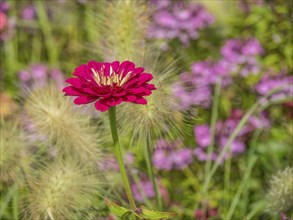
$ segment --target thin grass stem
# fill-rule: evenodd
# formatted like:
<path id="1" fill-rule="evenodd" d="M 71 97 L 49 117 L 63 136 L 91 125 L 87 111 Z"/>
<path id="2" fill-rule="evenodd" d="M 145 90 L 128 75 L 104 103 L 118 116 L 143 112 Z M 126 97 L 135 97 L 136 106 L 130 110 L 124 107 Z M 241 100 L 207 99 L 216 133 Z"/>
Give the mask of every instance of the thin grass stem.
<path id="1" fill-rule="evenodd" d="M 273 94 L 277 92 L 282 88 L 279 87 L 274 89 L 269 92 L 261 99 L 254 103 L 246 113 L 241 119 L 232 133 L 229 137 L 226 144 L 225 145 L 221 151 L 217 159 L 211 169 L 211 170 L 208 175 L 203 186 L 202 192 L 205 192 L 208 188 L 210 182 L 213 176 L 217 170 L 224 158 L 231 145 L 240 132 L 243 128 L 249 119 L 254 113 L 264 109 L 263 106 L 263 102 L 269 97 Z M 269 106 L 269 104 L 266 105 Z"/>
<path id="2" fill-rule="evenodd" d="M 38 14 L 40 27 L 44 35 L 46 47 L 47 48 L 48 60 L 51 66 L 52 65 L 56 65 L 58 60 L 58 46 L 56 46 L 56 43 L 52 34 L 52 28 L 48 19 L 48 18 L 44 4 L 44 1 L 36 1 L 37 12 Z"/>
<path id="3" fill-rule="evenodd" d="M 216 129 L 216 124 L 218 117 L 219 100 L 221 91 L 222 80 L 219 78 L 216 84 L 215 89 L 213 101 L 212 112 L 210 126 L 210 135 L 210 143 L 207 150 L 208 154 L 208 156 L 205 165 L 205 180 L 204 180 L 206 183 L 206 178 L 207 178 L 211 168 L 212 162 L 212 156 L 214 148 L 215 139 Z M 204 199 L 205 198 L 208 202 L 208 188 L 206 188 L 203 192 Z M 207 207 L 205 205 L 204 209 L 204 213 L 206 213 L 205 211 Z"/>
<path id="4" fill-rule="evenodd" d="M 241 195 L 245 189 L 247 185 L 249 179 L 253 168 L 257 160 L 257 156 L 253 156 L 248 163 L 248 167 L 244 177 L 241 182 L 240 186 L 239 186 L 237 191 L 233 199 L 231 204 L 227 215 L 225 219 L 232 219 L 232 217 L 234 213 L 241 196 Z"/>
<path id="5" fill-rule="evenodd" d="M 145 139 L 144 154 L 145 160 L 147 165 L 148 175 L 152 183 L 155 193 L 156 200 L 159 210 L 162 210 L 162 202 L 160 194 L 158 185 L 154 175 L 154 171 L 152 163 L 152 157 L 150 147 L 150 137 L 147 135 Z"/>

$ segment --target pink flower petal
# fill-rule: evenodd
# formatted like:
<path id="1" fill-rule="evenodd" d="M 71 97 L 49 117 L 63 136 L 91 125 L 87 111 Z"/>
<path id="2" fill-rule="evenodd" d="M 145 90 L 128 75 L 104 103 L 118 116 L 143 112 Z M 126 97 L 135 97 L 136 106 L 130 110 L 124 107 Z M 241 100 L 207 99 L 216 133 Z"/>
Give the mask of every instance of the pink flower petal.
<path id="1" fill-rule="evenodd" d="M 156 87 L 152 84 L 148 84 L 144 85 L 145 87 L 146 88 L 150 90 L 156 90 Z"/>
<path id="2" fill-rule="evenodd" d="M 135 68 L 133 71 L 133 74 L 137 74 L 142 73 L 145 69 L 141 67 L 137 67 L 139 68 Z"/>
<path id="3" fill-rule="evenodd" d="M 126 95 L 128 96 L 124 96 L 123 99 L 125 102 L 132 102 L 136 100 L 138 98 L 136 96 L 132 95 Z"/>
<path id="4" fill-rule="evenodd" d="M 81 97 L 77 97 L 74 101 L 74 103 L 78 105 L 91 103 L 92 102 L 96 100 L 97 99 L 96 97 L 84 96 L 79 96 Z"/>
<path id="5" fill-rule="evenodd" d="M 65 81 L 75 87 L 82 87 L 82 85 L 79 79 L 77 78 L 70 78 Z"/>
<path id="6" fill-rule="evenodd" d="M 71 86 L 67 86 L 69 87 L 65 87 L 62 91 L 66 93 L 64 94 L 67 96 L 79 96 L 84 94 L 79 90 L 78 89 Z"/>
<path id="7" fill-rule="evenodd" d="M 95 104 L 95 108 L 100 111 L 103 112 L 107 111 L 108 110 L 110 106 L 104 105 L 106 104 L 101 103 L 101 100 L 97 101 Z"/>
<path id="8" fill-rule="evenodd" d="M 111 64 L 114 71 L 117 72 L 119 68 L 119 61 L 113 61 L 115 62 L 111 62 L 113 63 Z"/>
<path id="9" fill-rule="evenodd" d="M 153 78 L 154 77 L 150 74 L 148 73 L 144 73 L 140 75 L 139 81 L 142 82 L 148 82 L 152 80 Z"/>
<path id="10" fill-rule="evenodd" d="M 103 103 L 106 103 L 106 105 L 113 106 L 119 105 L 123 100 L 123 99 L 119 97 L 113 98 L 114 97 L 107 99 L 103 99 Z"/>
<path id="11" fill-rule="evenodd" d="M 129 93 L 136 95 L 138 95 L 138 94 L 142 96 L 147 96 L 151 94 L 152 93 L 151 90 L 141 87 L 137 88 L 136 88 L 129 90 Z"/>
<path id="12" fill-rule="evenodd" d="M 147 100 L 145 98 L 141 97 L 138 98 L 133 102 L 139 104 L 143 104 L 143 105 L 147 104 Z"/>

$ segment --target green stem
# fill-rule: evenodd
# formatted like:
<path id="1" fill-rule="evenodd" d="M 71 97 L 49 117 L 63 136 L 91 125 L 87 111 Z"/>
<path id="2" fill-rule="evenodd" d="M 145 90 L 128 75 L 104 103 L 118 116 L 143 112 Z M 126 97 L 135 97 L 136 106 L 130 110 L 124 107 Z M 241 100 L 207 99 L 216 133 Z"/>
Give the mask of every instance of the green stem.
<path id="1" fill-rule="evenodd" d="M 221 79 L 219 79 L 216 84 L 215 89 L 213 101 L 212 112 L 210 126 L 211 130 L 210 139 L 210 143 L 207 150 L 208 154 L 208 157 L 205 164 L 205 183 L 206 181 L 211 168 L 212 162 L 212 157 L 214 146 L 215 141 L 216 125 L 217 120 L 218 116 L 219 100 L 220 95 L 221 91 Z M 204 198 L 208 201 L 208 188 L 204 188 L 203 194 Z M 205 211 L 207 207 L 206 208 L 207 204 L 203 207 L 204 209 L 204 213 L 206 213 Z"/>
<path id="2" fill-rule="evenodd" d="M 137 172 L 133 172 L 132 177 L 134 182 L 138 188 L 139 191 L 143 199 L 143 200 L 147 207 L 152 208 L 154 208 L 153 205 L 150 200 L 147 196 L 145 191 L 143 187 L 141 179 L 139 177 Z"/>
<path id="3" fill-rule="evenodd" d="M 36 1 L 37 12 L 39 17 L 39 21 L 40 27 L 44 35 L 45 41 L 48 57 L 49 64 L 55 66 L 58 62 L 58 45 L 56 45 L 56 41 L 53 36 L 52 32 L 52 28 L 49 20 L 47 15 L 44 1 Z"/>
<path id="4" fill-rule="evenodd" d="M 182 170 L 183 173 L 187 178 L 188 179 L 193 182 L 190 183 L 191 187 L 193 187 L 194 191 L 197 192 L 198 190 L 198 186 L 200 186 L 200 184 L 197 178 L 194 174 L 192 170 L 191 170 L 189 166 Z"/>
<path id="5" fill-rule="evenodd" d="M 258 102 L 256 102 L 246 113 L 242 118 L 235 129 L 232 133 L 228 139 L 227 143 L 226 143 L 218 157 L 207 177 L 204 184 L 203 191 L 205 192 L 208 188 L 210 182 L 217 169 L 221 163 L 225 155 L 229 149 L 232 143 L 238 135 L 241 130 L 251 116 L 257 109 L 258 108 L 260 103 Z"/>
<path id="6" fill-rule="evenodd" d="M 239 202 L 241 195 L 245 189 L 247 185 L 249 179 L 253 168 L 257 160 L 257 156 L 253 156 L 248 163 L 248 167 L 244 177 L 234 197 L 229 209 L 226 219 L 232 219 L 232 217 L 237 206 L 237 205 Z"/>
<path id="7" fill-rule="evenodd" d="M 110 122 L 111 130 L 113 141 L 115 148 L 115 152 L 117 159 L 122 178 L 126 192 L 130 205 L 131 209 L 135 211 L 136 207 L 132 194 L 131 189 L 127 175 L 123 160 L 121 147 L 120 146 L 118 136 L 116 121 L 116 107 L 114 106 L 115 107 L 110 107 L 109 112 L 109 118 Z"/>
<path id="8" fill-rule="evenodd" d="M 227 142 L 223 148 L 214 164 L 211 169 L 206 179 L 203 187 L 202 192 L 205 192 L 208 188 L 210 182 L 212 178 L 225 156 L 225 155 L 231 146 L 231 145 L 249 119 L 256 111 L 265 109 L 264 108 L 262 102 L 276 92 L 277 92 L 282 88 L 280 87 L 274 89 L 269 92 L 261 99 L 254 103 L 251 107 L 241 119 L 239 123 L 237 125 L 235 129 L 229 137 L 227 141 Z"/>
<path id="9" fill-rule="evenodd" d="M 254 157 L 256 149 L 257 143 L 257 141 L 260 135 L 262 130 L 261 129 L 257 129 L 253 134 L 252 138 L 249 145 L 248 157 L 247 157 L 249 162 L 253 157 Z M 242 201 L 244 201 L 244 205 L 242 211 L 242 216 L 245 216 L 247 212 L 248 213 L 249 195 L 249 190 L 245 190 Z"/>
<path id="10" fill-rule="evenodd" d="M 219 100 L 221 89 L 221 78 L 217 83 L 215 89 L 213 105 L 212 109 L 211 124 L 210 123 L 211 131 L 211 140 L 210 144 L 208 148 L 208 156 L 207 161 L 205 165 L 205 175 L 206 177 L 211 168 L 211 162 L 215 139 L 216 128 L 216 124 L 218 116 L 218 112 Z"/>
<path id="11" fill-rule="evenodd" d="M 227 157 L 229 157 L 225 160 L 224 169 L 225 169 L 224 174 L 224 190 L 227 194 L 227 199 L 229 202 L 230 198 L 230 182 L 231 166 L 231 149 L 229 146 L 227 153 Z M 226 205 L 225 208 L 227 208 Z"/>
<path id="12" fill-rule="evenodd" d="M 152 183 L 155 193 L 156 200 L 159 210 L 162 210 L 162 203 L 161 198 L 158 187 L 157 181 L 155 180 L 154 173 L 154 169 L 153 169 L 151 153 L 150 146 L 150 137 L 148 136 L 146 136 L 145 141 L 144 153 L 145 159 L 147 165 L 148 175 Z"/>

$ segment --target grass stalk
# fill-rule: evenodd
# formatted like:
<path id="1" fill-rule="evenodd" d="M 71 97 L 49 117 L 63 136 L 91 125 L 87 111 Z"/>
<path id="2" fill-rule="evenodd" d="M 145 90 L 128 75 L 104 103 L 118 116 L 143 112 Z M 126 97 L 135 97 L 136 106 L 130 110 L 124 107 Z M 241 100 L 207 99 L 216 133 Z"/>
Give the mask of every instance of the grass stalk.
<path id="1" fill-rule="evenodd" d="M 219 99 L 220 97 L 222 80 L 220 79 L 219 78 L 216 84 L 213 101 L 212 112 L 210 126 L 210 135 L 210 143 L 207 150 L 208 154 L 208 157 L 205 164 L 205 178 L 204 182 L 208 181 L 207 180 L 208 175 L 210 171 L 212 163 L 212 156 L 214 148 L 215 139 L 216 129 L 216 125 L 218 117 Z M 203 192 L 204 199 L 208 201 L 208 188 L 205 188 L 206 189 Z M 206 208 L 208 207 L 204 207 L 204 211 Z"/>
<path id="2" fill-rule="evenodd" d="M 150 146 L 150 137 L 147 135 L 145 139 L 144 154 L 145 159 L 147 167 L 149 179 L 151 180 L 155 193 L 156 200 L 158 207 L 159 210 L 162 210 L 162 202 L 159 190 L 158 184 L 155 178 L 154 171 L 152 163 L 152 158 Z"/>
<path id="3" fill-rule="evenodd" d="M 225 219 L 232 219 L 232 217 L 234 213 L 241 196 L 241 195 L 245 189 L 247 185 L 249 179 L 253 168 L 257 160 L 257 156 L 253 155 L 255 156 L 252 156 L 248 163 L 248 166 L 244 176 L 238 189 L 233 199 L 231 204 L 227 215 Z"/>
<path id="4" fill-rule="evenodd" d="M 52 29 L 47 15 L 44 1 L 37 1 L 35 2 L 39 19 L 39 24 L 42 31 L 44 35 L 47 51 L 49 64 L 53 66 L 57 65 L 58 57 L 58 47 L 52 33 Z"/>

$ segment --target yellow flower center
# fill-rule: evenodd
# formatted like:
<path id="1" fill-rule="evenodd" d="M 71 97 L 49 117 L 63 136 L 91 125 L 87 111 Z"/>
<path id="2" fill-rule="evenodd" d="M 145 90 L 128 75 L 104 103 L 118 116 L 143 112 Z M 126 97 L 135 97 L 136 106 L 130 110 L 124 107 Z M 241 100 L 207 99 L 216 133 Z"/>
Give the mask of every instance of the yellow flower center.
<path id="1" fill-rule="evenodd" d="M 113 86 L 114 84 L 121 87 L 122 86 L 128 81 L 130 77 L 132 72 L 127 73 L 123 78 L 123 72 L 119 74 L 118 74 L 112 70 L 114 69 L 110 66 L 110 72 L 109 76 L 105 76 L 103 71 L 100 72 L 102 73 L 98 73 L 94 70 L 96 69 L 91 68 L 92 74 L 93 72 L 93 77 L 96 83 L 100 86 Z"/>

